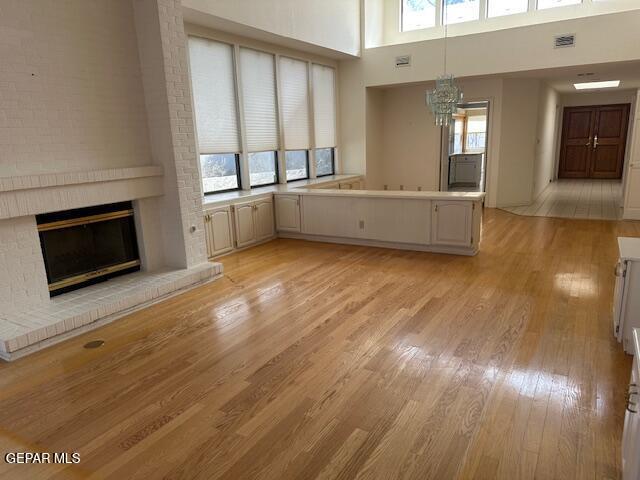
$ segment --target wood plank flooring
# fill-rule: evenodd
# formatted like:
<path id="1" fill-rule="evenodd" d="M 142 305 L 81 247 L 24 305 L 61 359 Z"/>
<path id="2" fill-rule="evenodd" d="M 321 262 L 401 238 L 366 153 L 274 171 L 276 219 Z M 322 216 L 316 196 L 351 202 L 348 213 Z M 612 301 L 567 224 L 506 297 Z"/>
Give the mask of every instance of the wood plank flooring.
<path id="1" fill-rule="evenodd" d="M 620 444 L 626 392 L 631 361 L 611 336 L 611 308 L 617 235 L 640 236 L 640 223 L 525 217 L 486 209 L 481 252 L 474 258 L 280 239 L 224 258 L 226 278 L 173 298 L 104 327 L 10 364 L 0 364 L 0 451 L 81 452 L 81 463 L 74 465 L 0 465 L 0 479 L 108 478 L 113 479 L 530 479 L 620 479 Z M 95 338 L 106 340 L 102 348 L 87 351 L 81 345 Z"/>
<path id="2" fill-rule="evenodd" d="M 621 210 L 620 206 L 622 197 L 622 184 L 620 180 L 596 180 L 588 179 L 584 180 L 560 179 L 550 184 L 531 205 L 525 206 L 502 208 L 517 215 L 593 219 L 616 220 L 620 218 Z"/>

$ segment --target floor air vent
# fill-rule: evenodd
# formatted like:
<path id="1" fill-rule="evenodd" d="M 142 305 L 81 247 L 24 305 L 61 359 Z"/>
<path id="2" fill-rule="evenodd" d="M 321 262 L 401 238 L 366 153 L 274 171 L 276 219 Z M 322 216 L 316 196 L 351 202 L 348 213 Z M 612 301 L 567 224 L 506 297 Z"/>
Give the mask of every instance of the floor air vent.
<path id="1" fill-rule="evenodd" d="M 554 44 L 555 48 L 562 48 L 571 47 L 575 46 L 575 34 L 566 34 L 564 35 L 558 35 L 554 37 Z"/>

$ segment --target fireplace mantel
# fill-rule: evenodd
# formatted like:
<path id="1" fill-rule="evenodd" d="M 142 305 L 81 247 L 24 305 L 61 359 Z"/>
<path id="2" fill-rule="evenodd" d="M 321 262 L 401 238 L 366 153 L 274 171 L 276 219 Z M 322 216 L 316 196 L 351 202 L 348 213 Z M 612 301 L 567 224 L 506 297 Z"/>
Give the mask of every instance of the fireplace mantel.
<path id="1" fill-rule="evenodd" d="M 146 198 L 163 194 L 163 168 L 158 165 L 60 173 L 9 177 L 0 177 L 0 219 L 6 219 L 102 204 Z"/>

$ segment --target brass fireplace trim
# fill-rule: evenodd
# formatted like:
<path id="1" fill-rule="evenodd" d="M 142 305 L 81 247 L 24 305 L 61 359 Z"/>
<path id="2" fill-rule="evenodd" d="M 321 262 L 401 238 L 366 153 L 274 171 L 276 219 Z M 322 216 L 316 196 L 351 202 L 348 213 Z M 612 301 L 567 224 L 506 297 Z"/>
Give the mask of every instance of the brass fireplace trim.
<path id="1" fill-rule="evenodd" d="M 46 223 L 38 225 L 38 232 L 46 231 L 64 228 L 105 221 L 129 217 L 134 215 L 134 209 L 128 209 L 119 211 L 102 214 L 94 215 Z"/>
<path id="2" fill-rule="evenodd" d="M 73 285 L 98 277 L 141 265 L 140 259 L 131 261 L 111 266 L 87 273 L 71 277 L 49 284 L 49 292 L 53 291 Z"/>

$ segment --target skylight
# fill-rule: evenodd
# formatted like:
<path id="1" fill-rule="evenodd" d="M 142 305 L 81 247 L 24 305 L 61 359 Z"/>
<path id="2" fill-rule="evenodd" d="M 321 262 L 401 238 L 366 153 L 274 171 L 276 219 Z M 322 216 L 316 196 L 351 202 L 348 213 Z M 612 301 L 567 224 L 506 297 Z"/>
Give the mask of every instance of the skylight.
<path id="1" fill-rule="evenodd" d="M 575 83 L 574 86 L 576 90 L 596 89 L 613 88 L 617 88 L 620 84 L 620 80 L 615 80 L 613 81 L 602 81 L 579 83 Z"/>

